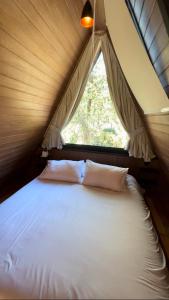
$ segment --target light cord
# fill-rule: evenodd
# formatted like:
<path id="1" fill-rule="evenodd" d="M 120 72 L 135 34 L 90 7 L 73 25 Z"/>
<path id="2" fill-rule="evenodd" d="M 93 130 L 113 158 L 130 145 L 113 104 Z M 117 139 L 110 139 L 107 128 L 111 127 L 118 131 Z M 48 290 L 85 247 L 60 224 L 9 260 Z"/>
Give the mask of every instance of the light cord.
<path id="1" fill-rule="evenodd" d="M 95 20 L 96 16 L 96 0 L 94 0 L 93 10 L 94 12 L 93 16 L 94 20 L 94 24 L 92 30 L 92 38 L 91 42 L 92 40 L 91 49 L 91 58 L 93 58 L 94 52 L 94 44 L 95 30 L 96 18 Z"/>

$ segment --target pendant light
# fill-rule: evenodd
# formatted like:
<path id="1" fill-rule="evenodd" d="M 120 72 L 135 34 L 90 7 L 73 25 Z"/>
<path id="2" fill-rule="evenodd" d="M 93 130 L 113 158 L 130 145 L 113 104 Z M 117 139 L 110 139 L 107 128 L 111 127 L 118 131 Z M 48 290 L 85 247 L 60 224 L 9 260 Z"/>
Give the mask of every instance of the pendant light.
<path id="1" fill-rule="evenodd" d="M 80 22 L 82 26 L 88 29 L 89 28 L 93 27 L 94 23 L 93 10 L 89 0 L 87 0 L 85 5 L 84 6 L 82 13 L 81 20 Z"/>

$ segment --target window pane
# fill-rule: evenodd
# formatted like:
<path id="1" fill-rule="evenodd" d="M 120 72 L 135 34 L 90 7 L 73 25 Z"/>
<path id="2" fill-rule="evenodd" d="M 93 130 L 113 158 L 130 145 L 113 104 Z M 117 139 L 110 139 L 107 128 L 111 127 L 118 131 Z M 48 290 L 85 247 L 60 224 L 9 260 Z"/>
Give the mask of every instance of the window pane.
<path id="1" fill-rule="evenodd" d="M 62 133 L 65 143 L 79 144 L 111 147 L 124 148 L 126 145 L 128 140 L 128 136 L 121 124 L 119 119 L 114 108 L 109 92 L 105 67 L 102 53 L 101 53 L 89 77 L 83 96 L 79 105 L 71 121 Z"/>

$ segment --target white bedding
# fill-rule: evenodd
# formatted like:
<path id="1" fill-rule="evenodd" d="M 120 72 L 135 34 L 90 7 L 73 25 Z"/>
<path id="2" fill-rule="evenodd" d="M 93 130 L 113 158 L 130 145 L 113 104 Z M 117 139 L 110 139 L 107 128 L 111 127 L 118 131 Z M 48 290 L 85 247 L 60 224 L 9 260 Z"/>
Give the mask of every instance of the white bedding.
<path id="1" fill-rule="evenodd" d="M 169 280 L 163 253 L 159 245 L 149 217 L 149 212 L 137 189 L 134 179 L 128 176 L 129 187 L 127 192 L 114 192 L 102 189 L 83 186 L 79 184 L 61 183 L 46 181 L 34 180 L 0 205 L 0 299 L 8 298 L 35 299 L 39 298 L 62 299 L 169 299 Z"/>

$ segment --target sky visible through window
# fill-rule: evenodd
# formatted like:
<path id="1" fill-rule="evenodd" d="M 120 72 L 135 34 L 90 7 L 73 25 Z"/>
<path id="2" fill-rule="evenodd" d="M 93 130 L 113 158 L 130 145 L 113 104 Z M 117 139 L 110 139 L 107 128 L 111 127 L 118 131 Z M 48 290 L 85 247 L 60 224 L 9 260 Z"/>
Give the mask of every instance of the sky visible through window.
<path id="1" fill-rule="evenodd" d="M 128 136 L 123 127 L 118 117 L 109 93 L 109 91 L 104 61 L 102 53 L 101 53 L 90 75 L 83 95 L 80 103 L 72 119 L 65 129 L 63 130 L 62 135 L 65 143 L 77 144 L 90 145 L 110 147 L 125 148 L 127 144 L 128 140 Z"/>

